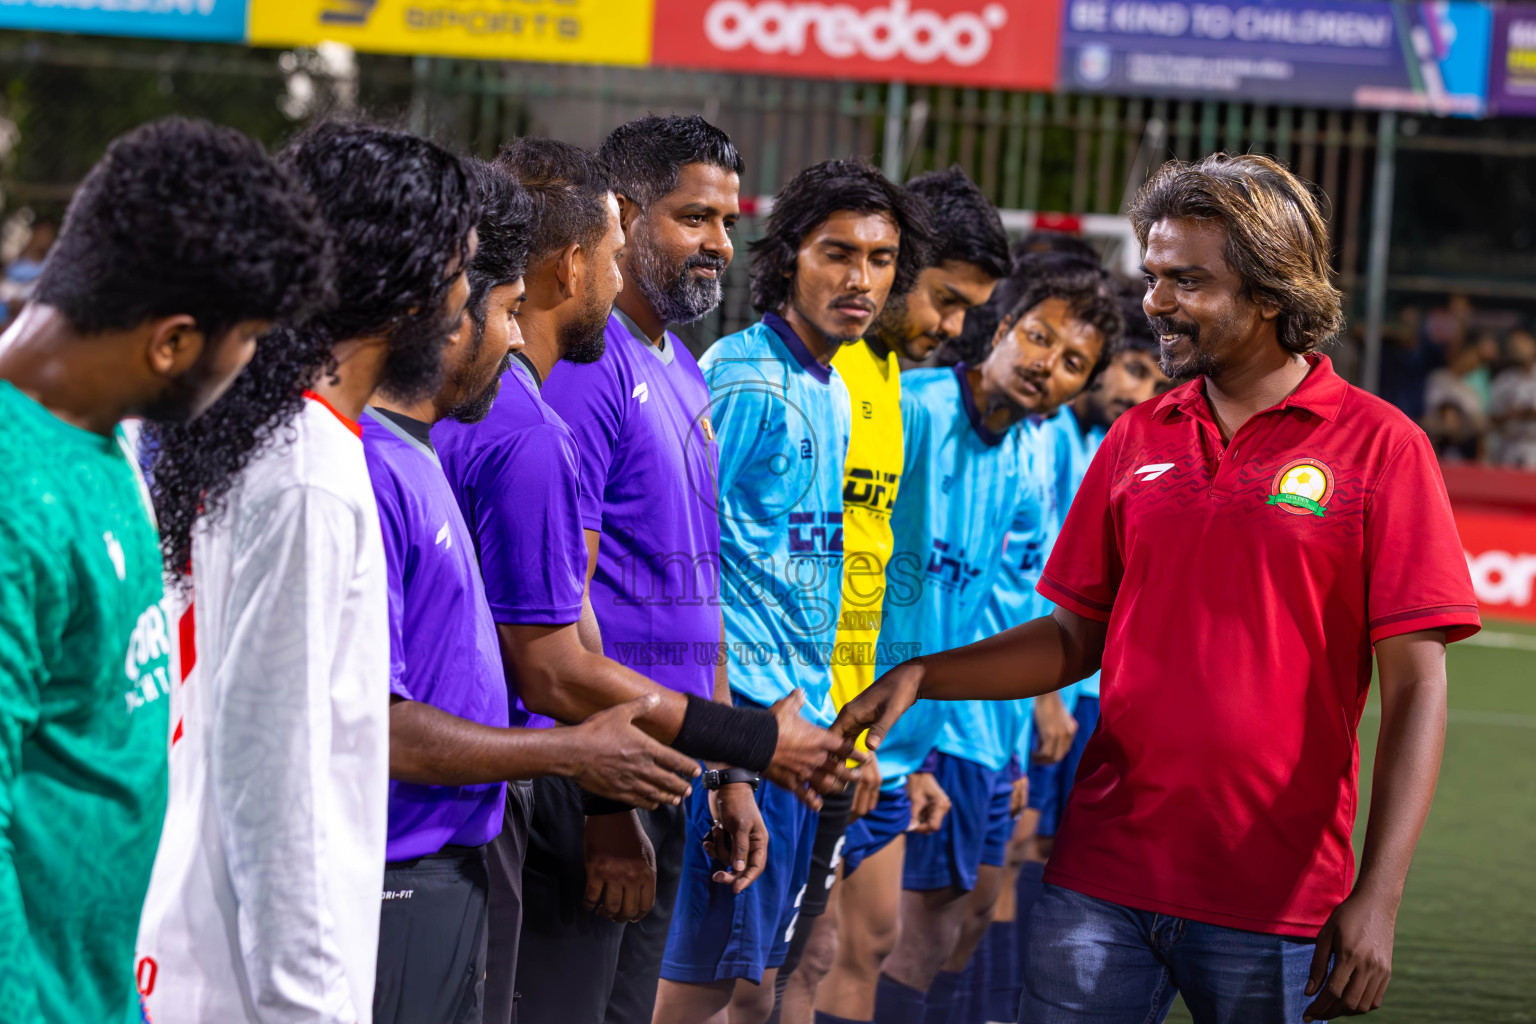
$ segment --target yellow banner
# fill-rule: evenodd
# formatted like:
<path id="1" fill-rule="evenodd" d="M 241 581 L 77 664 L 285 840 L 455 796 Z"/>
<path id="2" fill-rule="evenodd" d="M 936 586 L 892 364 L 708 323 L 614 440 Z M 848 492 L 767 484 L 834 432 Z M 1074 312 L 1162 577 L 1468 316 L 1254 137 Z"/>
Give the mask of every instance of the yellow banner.
<path id="1" fill-rule="evenodd" d="M 475 58 L 634 65 L 645 65 L 650 59 L 654 0 L 249 0 L 250 42 L 254 45 L 293 46 L 329 41 L 346 43 L 361 51 Z"/>

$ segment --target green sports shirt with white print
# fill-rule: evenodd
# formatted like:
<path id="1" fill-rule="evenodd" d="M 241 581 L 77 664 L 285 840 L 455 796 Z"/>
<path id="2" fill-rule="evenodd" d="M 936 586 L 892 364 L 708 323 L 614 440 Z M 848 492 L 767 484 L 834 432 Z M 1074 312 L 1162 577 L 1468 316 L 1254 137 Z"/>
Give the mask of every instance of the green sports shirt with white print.
<path id="1" fill-rule="evenodd" d="M 0 478 L 6 491 L 0 502 L 0 1017 L 16 1021 L 79 1022 L 122 1021 L 136 1003 L 133 954 L 139 916 L 155 854 L 166 802 L 171 628 L 164 605 L 158 541 L 142 485 L 121 441 L 67 425 L 6 381 L 0 383 Z"/>

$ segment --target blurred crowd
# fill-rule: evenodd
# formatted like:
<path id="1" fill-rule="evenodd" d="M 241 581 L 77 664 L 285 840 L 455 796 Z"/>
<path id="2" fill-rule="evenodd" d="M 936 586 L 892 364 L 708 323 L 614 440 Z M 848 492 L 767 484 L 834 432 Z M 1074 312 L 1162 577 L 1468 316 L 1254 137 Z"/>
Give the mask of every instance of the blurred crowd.
<path id="1" fill-rule="evenodd" d="M 0 262 L 5 268 L 0 274 L 0 329 L 10 324 L 30 296 L 41 273 L 44 261 L 57 236 L 57 223 L 51 218 L 33 216 L 29 209 L 9 217 L 0 229 Z"/>
<path id="2" fill-rule="evenodd" d="M 1423 425 L 1442 461 L 1482 463 L 1512 468 L 1536 469 L 1536 338 L 1518 313 L 1476 310 L 1465 296 L 1454 295 L 1442 306 L 1425 310 L 1415 305 L 1405 306 L 1384 332 L 1380 394 Z"/>

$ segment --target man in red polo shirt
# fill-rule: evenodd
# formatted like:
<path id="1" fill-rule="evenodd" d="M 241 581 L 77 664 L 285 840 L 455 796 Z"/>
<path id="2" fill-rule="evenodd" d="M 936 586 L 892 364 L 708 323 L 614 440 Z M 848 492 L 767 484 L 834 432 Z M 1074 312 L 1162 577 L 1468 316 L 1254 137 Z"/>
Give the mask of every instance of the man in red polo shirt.
<path id="1" fill-rule="evenodd" d="M 1389 978 L 1395 919 L 1410 860 L 1433 796 L 1447 719 L 1444 646 L 1479 629 L 1473 592 L 1442 481 L 1425 434 L 1393 407 L 1345 383 L 1317 350 L 1342 326 L 1339 295 L 1329 281 L 1327 230 L 1308 185 L 1267 157 L 1215 155 L 1196 164 L 1169 163 L 1142 189 L 1130 214 L 1145 250 L 1146 312 L 1159 339 L 1163 371 L 1188 383 L 1121 416 L 1093 462 L 1038 587 L 1059 605 L 1054 613 L 967 647 L 900 665 L 844 709 L 839 725 L 850 735 L 869 724 L 871 749 L 913 699 L 1019 698 L 1051 691 L 1102 668 L 1102 718 L 1082 760 L 1031 926 L 1021 1021 L 1027 1024 L 1132 1024 L 1162 1017 L 1179 991 L 1199 1024 L 1284 1024 L 1363 1013 L 1379 1006 Z M 1373 648 L 1379 672 L 1382 717 L 1370 815 L 1358 880 L 1349 838 L 1357 809 L 1358 727 L 1371 677 Z"/>

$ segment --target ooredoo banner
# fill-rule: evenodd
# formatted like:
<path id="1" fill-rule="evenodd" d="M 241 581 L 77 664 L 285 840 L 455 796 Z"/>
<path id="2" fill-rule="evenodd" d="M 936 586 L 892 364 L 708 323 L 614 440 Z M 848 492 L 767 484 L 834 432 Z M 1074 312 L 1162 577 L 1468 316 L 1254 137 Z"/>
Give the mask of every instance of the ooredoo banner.
<path id="1" fill-rule="evenodd" d="M 655 0 L 653 63 L 660 66 L 839 79 L 887 80 L 1034 90 L 1053 88 L 1056 76 L 1059 0 L 849 0 L 837 3 L 790 0 Z"/>

